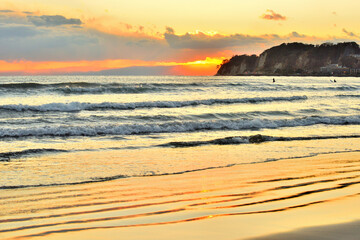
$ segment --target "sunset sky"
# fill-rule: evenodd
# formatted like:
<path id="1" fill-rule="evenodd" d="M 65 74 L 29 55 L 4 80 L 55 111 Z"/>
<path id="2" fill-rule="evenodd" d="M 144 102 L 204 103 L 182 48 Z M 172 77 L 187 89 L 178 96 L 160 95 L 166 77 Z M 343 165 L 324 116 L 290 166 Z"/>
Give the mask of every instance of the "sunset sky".
<path id="1" fill-rule="evenodd" d="M 251 1 L 233 0 L 216 1 L 212 0 L 133 0 L 129 1 L 117 0 L 86 1 L 80 0 L 0 0 L 0 75 L 19 74 L 53 74 L 91 72 L 113 69 L 121 69 L 130 74 L 195 75 L 212 75 L 216 73 L 216 66 L 224 59 L 237 54 L 258 54 L 269 47 L 283 43 L 296 41 L 310 43 L 354 41 L 360 42 L 360 1 L 348 0 L 339 1 L 331 0 L 255 0 Z"/>

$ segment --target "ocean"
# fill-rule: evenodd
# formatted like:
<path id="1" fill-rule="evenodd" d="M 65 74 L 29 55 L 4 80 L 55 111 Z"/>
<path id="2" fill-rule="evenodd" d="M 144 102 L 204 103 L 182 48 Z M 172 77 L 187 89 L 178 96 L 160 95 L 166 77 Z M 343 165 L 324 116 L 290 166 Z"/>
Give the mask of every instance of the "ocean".
<path id="1" fill-rule="evenodd" d="M 0 82 L 0 140 L 1 188 L 11 188 L 78 183 L 139 176 L 172 174 L 239 164 L 248 164 L 331 152 L 358 151 L 360 147 L 351 143 L 350 138 L 360 138 L 360 81 L 356 78 L 341 78 L 335 83 L 326 77 L 278 77 L 274 84 L 271 77 L 188 77 L 58 76 L 32 76 L 28 77 L 1 77 Z M 238 156 L 229 160 L 221 157 L 208 159 L 212 152 L 217 156 L 223 147 L 239 146 Z M 249 137 L 262 134 L 266 142 L 284 142 L 275 148 L 272 144 L 256 144 L 249 142 Z M 347 144 L 337 144 L 326 146 L 316 146 L 313 141 L 323 139 L 339 139 Z M 296 144 L 302 139 L 309 144 Z"/>
<path id="2" fill-rule="evenodd" d="M 56 186 L 59 195 L 62 188 L 117 181 L 128 181 L 132 179 L 144 179 L 143 187 L 156 176 L 179 176 L 191 173 L 200 173 L 218 169 L 227 169 L 236 166 L 251 166 L 255 169 L 262 164 L 280 162 L 283 169 L 291 169 L 293 160 L 327 154 L 359 152 L 360 98 L 360 80 L 356 78 L 338 78 L 333 82 L 334 77 L 275 77 L 276 82 L 271 81 L 273 77 L 237 76 L 232 77 L 214 76 L 202 77 L 180 76 L 0 76 L 0 199 L 4 206 L 12 206 L 11 201 L 21 201 L 23 212 L 14 206 L 1 214 L 3 222 L 20 214 L 41 214 L 42 208 L 27 206 L 39 198 L 39 194 L 26 195 L 23 191 L 47 191 L 51 196 Z M 38 231 L 42 234 L 49 225 L 33 227 L 29 222 L 31 233 Z M 11 226 L 5 232 L 15 234 L 25 229 Z M 287 180 L 273 180 L 283 184 L 294 176 L 290 174 Z M 335 171 L 343 163 L 326 168 Z M 271 174 L 274 170 L 270 168 L 260 172 Z M 309 161 L 304 161 L 303 168 L 309 168 Z M 57 207 L 64 212 L 69 207 Z M 187 219 L 188 215 L 174 218 Z M 42 204 L 49 198 L 44 198 Z"/>

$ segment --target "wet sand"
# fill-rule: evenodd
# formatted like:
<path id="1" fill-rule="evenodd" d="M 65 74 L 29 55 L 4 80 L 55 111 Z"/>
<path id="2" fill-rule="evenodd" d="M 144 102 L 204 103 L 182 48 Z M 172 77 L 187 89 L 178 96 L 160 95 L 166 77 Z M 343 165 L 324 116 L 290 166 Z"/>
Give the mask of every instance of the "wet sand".
<path id="1" fill-rule="evenodd" d="M 137 177 L 104 182 L 64 186 L 1 190 L 0 199 L 0 239 L 178 239 L 322 239 L 329 239 L 340 234 L 341 239 L 352 239 L 359 234 L 360 206 L 360 153 L 340 153 L 320 155 L 313 157 L 290 159 L 264 163 L 239 165 L 231 167 L 166 176 Z"/>

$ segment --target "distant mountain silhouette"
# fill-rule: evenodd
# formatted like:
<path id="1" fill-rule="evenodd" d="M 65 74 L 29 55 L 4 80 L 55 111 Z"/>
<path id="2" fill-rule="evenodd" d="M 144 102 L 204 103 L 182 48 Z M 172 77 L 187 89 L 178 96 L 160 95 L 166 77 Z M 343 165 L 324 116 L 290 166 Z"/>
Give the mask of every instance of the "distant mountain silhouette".
<path id="1" fill-rule="evenodd" d="M 224 60 L 218 70 L 217 75 L 304 75 L 320 75 L 324 76 L 331 75 L 346 76 L 350 75 L 355 76 L 360 76 L 360 50 L 359 45 L 355 42 L 347 42 L 335 44 L 330 43 L 326 43 L 319 45 L 296 43 L 284 43 L 266 50 L 258 56 L 254 55 L 238 55 L 234 56 L 229 60 Z"/>

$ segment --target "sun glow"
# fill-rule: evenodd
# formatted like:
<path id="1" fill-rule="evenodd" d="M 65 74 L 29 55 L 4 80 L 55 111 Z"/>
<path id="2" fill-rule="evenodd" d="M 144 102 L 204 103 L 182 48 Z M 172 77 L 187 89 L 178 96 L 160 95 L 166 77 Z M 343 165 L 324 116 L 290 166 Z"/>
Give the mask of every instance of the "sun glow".
<path id="1" fill-rule="evenodd" d="M 200 65 L 198 64 L 206 65 L 204 64 L 208 65 L 209 64 L 214 65 L 218 65 L 222 63 L 225 58 L 224 57 L 218 58 L 212 58 L 208 57 L 204 60 L 199 60 L 185 63 L 187 64 L 185 65 Z"/>

